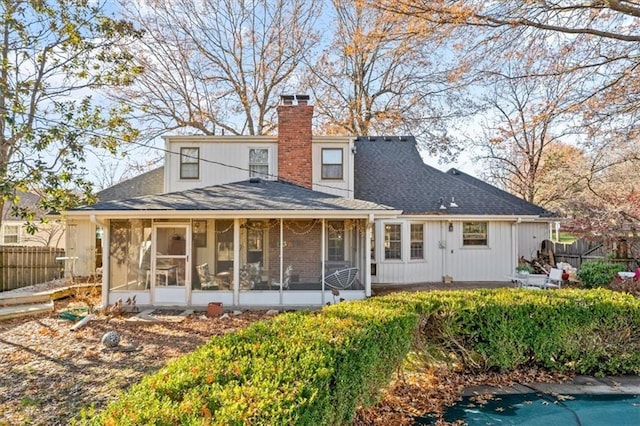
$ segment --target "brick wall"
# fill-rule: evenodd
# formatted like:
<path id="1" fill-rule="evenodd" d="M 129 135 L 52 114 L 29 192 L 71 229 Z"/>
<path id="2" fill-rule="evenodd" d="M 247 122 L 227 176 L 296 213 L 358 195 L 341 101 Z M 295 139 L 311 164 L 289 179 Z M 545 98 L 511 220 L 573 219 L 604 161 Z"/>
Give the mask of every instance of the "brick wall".
<path id="1" fill-rule="evenodd" d="M 307 105 L 305 101 L 300 100 L 298 104 L 288 103 L 277 107 L 278 117 L 278 179 L 312 189 L 312 128 L 313 106 Z"/>
<path id="2" fill-rule="evenodd" d="M 299 282 L 320 282 L 321 272 L 321 223 L 317 223 L 308 231 L 313 221 L 297 220 L 289 223 L 284 229 L 284 240 L 286 244 L 283 251 L 284 258 L 283 269 L 290 265 L 293 267 L 293 275 L 297 275 Z M 270 279 L 274 279 L 279 280 L 280 253 L 279 243 L 280 231 L 278 225 L 270 230 L 269 235 L 269 254 L 270 264 L 269 269 Z"/>

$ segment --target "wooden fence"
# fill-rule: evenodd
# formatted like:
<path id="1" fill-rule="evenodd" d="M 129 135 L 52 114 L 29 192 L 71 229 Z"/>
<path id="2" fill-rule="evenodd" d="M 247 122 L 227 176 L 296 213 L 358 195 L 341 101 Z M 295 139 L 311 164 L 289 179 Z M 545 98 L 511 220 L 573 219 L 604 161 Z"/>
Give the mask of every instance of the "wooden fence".
<path id="1" fill-rule="evenodd" d="M 555 258 L 555 262 L 565 262 L 576 268 L 580 268 L 583 262 L 606 259 L 608 262 L 625 264 L 628 270 L 633 270 L 637 267 L 634 259 L 630 258 L 612 258 L 607 256 L 611 251 L 605 243 L 578 239 L 571 244 L 553 243 L 549 242 L 553 251 Z"/>
<path id="2" fill-rule="evenodd" d="M 56 278 L 60 277 L 64 263 L 55 259 L 58 257 L 63 257 L 65 252 L 63 249 L 44 247 L 0 246 L 0 291 L 6 291 L 49 281 Z"/>

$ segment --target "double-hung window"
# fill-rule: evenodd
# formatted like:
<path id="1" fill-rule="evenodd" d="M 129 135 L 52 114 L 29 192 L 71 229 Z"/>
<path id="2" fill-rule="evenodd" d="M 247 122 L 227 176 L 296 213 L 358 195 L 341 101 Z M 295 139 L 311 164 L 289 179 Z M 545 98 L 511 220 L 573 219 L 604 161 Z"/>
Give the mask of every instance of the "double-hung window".
<path id="1" fill-rule="evenodd" d="M 185 147 L 180 149 L 180 179 L 199 179 L 199 148 Z"/>
<path id="2" fill-rule="evenodd" d="M 327 148 L 322 148 L 322 160 L 321 179 L 343 179 L 343 149 Z"/>
<path id="3" fill-rule="evenodd" d="M 401 224 L 386 224 L 385 227 L 385 260 L 402 260 L 402 239 Z"/>
<path id="4" fill-rule="evenodd" d="M 16 244 L 20 242 L 20 234 L 21 226 L 17 225 L 4 225 L 3 242 L 5 244 Z"/>
<path id="5" fill-rule="evenodd" d="M 249 164 L 250 178 L 258 178 L 267 179 L 269 176 L 269 153 L 268 149 L 264 148 L 249 148 Z"/>
<path id="6" fill-rule="evenodd" d="M 411 224 L 410 231 L 411 243 L 410 247 L 410 251 L 411 259 L 424 259 L 424 224 Z"/>

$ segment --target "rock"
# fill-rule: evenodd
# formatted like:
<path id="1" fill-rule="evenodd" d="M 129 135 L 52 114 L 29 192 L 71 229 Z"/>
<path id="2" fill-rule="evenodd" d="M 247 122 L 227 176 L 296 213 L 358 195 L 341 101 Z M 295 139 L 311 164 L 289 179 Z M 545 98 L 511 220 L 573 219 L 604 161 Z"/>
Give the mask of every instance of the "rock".
<path id="1" fill-rule="evenodd" d="M 103 335 L 101 341 L 103 345 L 109 348 L 113 348 L 118 346 L 120 342 L 120 334 L 115 331 L 109 331 Z"/>
<path id="2" fill-rule="evenodd" d="M 276 315 L 280 312 L 277 310 L 271 309 L 266 312 L 266 315 Z"/>
<path id="3" fill-rule="evenodd" d="M 230 318 L 228 313 L 225 313 L 218 318 L 220 319 L 226 319 Z"/>

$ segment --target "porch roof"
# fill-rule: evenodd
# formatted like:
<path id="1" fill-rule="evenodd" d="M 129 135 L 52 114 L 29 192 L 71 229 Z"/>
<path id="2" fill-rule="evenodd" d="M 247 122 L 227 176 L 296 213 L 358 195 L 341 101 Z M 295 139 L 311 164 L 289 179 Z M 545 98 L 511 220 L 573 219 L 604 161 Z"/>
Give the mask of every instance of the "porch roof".
<path id="1" fill-rule="evenodd" d="M 67 214 L 74 215 L 83 214 L 95 214 L 147 212 L 174 212 L 178 213 L 195 212 L 215 212 L 226 213 L 237 212 L 250 213 L 293 212 L 308 213 L 317 212 L 328 213 L 332 212 L 344 214 L 353 213 L 363 214 L 367 213 L 397 215 L 401 212 L 388 206 L 366 201 L 341 197 L 316 191 L 281 181 L 250 180 L 229 184 L 206 187 L 165 194 L 143 196 L 118 200 L 111 200 L 69 210 Z"/>

